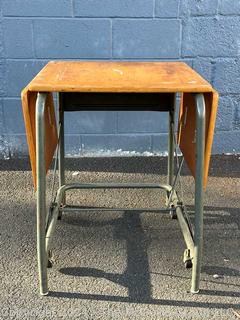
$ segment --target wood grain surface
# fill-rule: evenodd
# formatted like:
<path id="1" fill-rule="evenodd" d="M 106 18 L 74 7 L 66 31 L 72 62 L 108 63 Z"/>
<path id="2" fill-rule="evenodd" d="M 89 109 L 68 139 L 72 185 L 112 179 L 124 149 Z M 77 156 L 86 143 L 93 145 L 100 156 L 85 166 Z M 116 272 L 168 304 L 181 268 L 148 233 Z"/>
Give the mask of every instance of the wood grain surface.
<path id="1" fill-rule="evenodd" d="M 181 62 L 104 62 L 54 61 L 48 63 L 31 82 L 29 85 L 29 91 L 46 91 L 89 92 L 204 92 L 213 90 L 211 85 L 185 63 Z"/>
<path id="2" fill-rule="evenodd" d="M 194 178 L 196 169 L 195 139 L 196 121 L 195 102 L 192 93 L 204 93 L 206 108 L 206 128 L 204 182 L 206 188 L 211 153 L 218 102 L 218 94 L 208 82 L 186 64 L 182 62 L 127 62 L 73 61 L 52 61 L 47 64 L 37 75 L 22 92 L 22 102 L 27 138 L 35 188 L 36 188 L 36 150 L 35 117 L 35 107 L 36 97 L 38 92 L 48 92 L 46 109 L 48 116 L 45 117 L 46 137 L 46 169 L 48 170 L 54 154 L 57 144 L 57 133 L 52 94 L 52 92 L 91 92 L 126 93 L 130 92 L 141 93 L 182 93 L 178 127 L 178 141 L 186 162 Z M 136 112 L 139 107 L 136 104 Z"/>

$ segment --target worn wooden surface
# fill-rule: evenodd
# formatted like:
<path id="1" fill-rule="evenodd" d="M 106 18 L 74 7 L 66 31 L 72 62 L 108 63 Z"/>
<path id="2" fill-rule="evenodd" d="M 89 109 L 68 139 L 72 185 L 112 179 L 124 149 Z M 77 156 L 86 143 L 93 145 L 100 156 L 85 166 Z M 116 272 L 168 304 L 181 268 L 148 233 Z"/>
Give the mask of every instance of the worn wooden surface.
<path id="1" fill-rule="evenodd" d="M 51 96 L 51 92 L 92 92 L 125 93 L 129 92 L 144 93 L 157 93 L 178 92 L 182 93 L 182 98 L 179 117 L 179 127 L 178 140 L 186 161 L 191 171 L 193 176 L 195 176 L 195 164 L 196 160 L 195 151 L 195 131 L 196 127 L 195 114 L 195 103 L 193 97 L 190 93 L 203 93 L 205 98 L 206 106 L 206 141 L 204 183 L 206 187 L 215 123 L 218 100 L 218 95 L 211 85 L 185 63 L 179 62 L 114 62 L 52 61 L 47 64 L 22 92 L 22 103 L 30 156 L 35 186 L 36 186 L 36 152 L 35 129 L 34 119 L 35 113 L 35 104 L 37 92 L 50 92 L 47 109 L 50 117 L 46 117 L 45 123 L 46 127 L 46 166 L 48 170 L 51 161 L 57 144 L 56 124 L 54 114 L 54 109 Z M 136 111 L 139 109 L 136 104 Z M 187 122 L 182 121 L 186 118 Z"/>
<path id="2" fill-rule="evenodd" d="M 36 77 L 32 81 L 29 85 L 29 91 L 56 91 L 79 92 L 204 92 L 213 90 L 211 85 L 186 64 L 182 62 L 104 62 L 54 61 L 48 63 Z"/>

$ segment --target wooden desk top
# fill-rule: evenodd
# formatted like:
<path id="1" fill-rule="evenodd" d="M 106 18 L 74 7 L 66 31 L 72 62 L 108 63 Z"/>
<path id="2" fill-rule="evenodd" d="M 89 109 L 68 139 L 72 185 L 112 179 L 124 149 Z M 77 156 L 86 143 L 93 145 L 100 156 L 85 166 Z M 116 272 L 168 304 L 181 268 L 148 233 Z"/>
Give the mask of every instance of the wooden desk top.
<path id="1" fill-rule="evenodd" d="M 66 61 L 51 61 L 44 67 L 36 77 L 32 80 L 28 86 L 28 91 L 52 92 L 50 91 L 67 92 L 209 92 L 213 91 L 212 86 L 197 73 L 186 64 L 182 62 L 124 62 Z"/>
<path id="2" fill-rule="evenodd" d="M 196 125 L 195 102 L 192 93 L 198 92 L 203 93 L 206 107 L 206 137 L 205 152 L 204 185 L 206 187 L 211 150 L 218 102 L 218 94 L 207 81 L 203 79 L 200 75 L 184 63 L 180 62 L 106 62 L 100 61 L 96 62 L 92 61 L 52 61 L 47 64 L 22 92 L 22 103 L 28 143 L 35 188 L 36 188 L 36 143 L 35 120 L 35 106 L 38 92 L 47 92 L 46 113 L 45 121 L 46 141 L 46 171 L 47 171 L 53 158 L 54 153 L 58 142 L 53 97 L 52 92 L 134 92 L 138 93 L 171 92 L 181 92 L 181 103 L 179 117 L 178 142 L 187 164 L 194 177 L 196 173 L 196 166 L 195 133 Z"/>

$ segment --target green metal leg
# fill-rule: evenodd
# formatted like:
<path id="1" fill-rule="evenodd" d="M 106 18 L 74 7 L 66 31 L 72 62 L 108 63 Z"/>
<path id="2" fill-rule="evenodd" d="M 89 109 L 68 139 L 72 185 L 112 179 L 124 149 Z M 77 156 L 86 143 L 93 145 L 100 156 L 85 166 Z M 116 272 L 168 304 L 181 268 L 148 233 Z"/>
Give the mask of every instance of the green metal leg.
<path id="1" fill-rule="evenodd" d="M 37 247 L 38 265 L 39 273 L 40 295 L 48 295 L 47 272 L 47 258 L 45 237 L 46 219 L 46 178 L 45 155 L 45 132 L 44 113 L 45 109 L 46 93 L 39 93 L 37 98 L 36 105 L 36 149 L 37 189 Z"/>
<path id="2" fill-rule="evenodd" d="M 63 108 L 62 97 L 61 93 L 59 93 L 59 126 L 60 130 L 59 135 L 59 153 L 58 157 L 59 171 L 59 187 L 63 186 L 65 183 L 65 166 L 64 159 L 65 155 L 64 138 L 64 112 Z M 62 205 L 65 205 L 66 201 L 65 197 L 65 193 L 62 199 Z M 61 219 L 62 212 L 59 212 L 59 219 Z"/>
<path id="3" fill-rule="evenodd" d="M 52 217 L 46 229 L 46 178 L 45 155 L 45 136 L 44 117 L 46 93 L 39 93 L 36 104 L 36 145 L 37 167 L 37 242 L 40 294 L 44 295 L 48 294 L 47 275 L 47 254 L 56 224 L 61 205 L 65 203 L 65 195 L 66 191 L 71 189 L 108 188 L 160 188 L 165 190 L 168 195 L 173 192 L 171 186 L 173 184 L 174 164 L 174 127 L 175 107 L 170 111 L 169 118 L 169 146 L 168 169 L 168 185 L 146 184 L 107 184 L 103 183 L 93 184 L 77 184 L 65 185 L 64 166 L 64 114 L 62 106 L 61 95 L 59 100 L 60 104 L 59 113 L 60 135 L 59 140 L 59 187 L 54 205 Z M 196 106 L 196 121 L 197 125 L 196 148 L 196 170 L 195 193 L 195 228 L 194 239 L 192 239 L 192 233 L 183 213 L 182 207 L 179 204 L 177 194 L 173 193 L 172 200 L 174 204 L 180 225 L 187 247 L 190 251 L 193 264 L 191 293 L 198 293 L 199 287 L 203 238 L 203 183 L 205 140 L 205 104 L 203 94 L 195 94 Z"/>
<path id="4" fill-rule="evenodd" d="M 176 98 L 176 94 L 174 94 L 174 97 L 173 106 L 169 113 L 169 127 L 168 146 L 168 175 L 167 182 L 170 186 L 171 185 L 173 184 L 174 168 L 174 152 L 175 146 L 174 146 L 175 118 L 175 110 Z"/>
<path id="5" fill-rule="evenodd" d="M 192 282 L 191 293 L 199 293 L 199 284 L 200 278 L 201 264 L 203 241 L 203 198 L 204 192 L 203 188 L 204 168 L 205 137 L 205 103 L 203 94 L 195 94 L 196 110 L 196 125 L 197 129 L 196 136 L 196 167 L 195 190 L 195 221 L 194 244 L 193 266 L 192 275 Z"/>

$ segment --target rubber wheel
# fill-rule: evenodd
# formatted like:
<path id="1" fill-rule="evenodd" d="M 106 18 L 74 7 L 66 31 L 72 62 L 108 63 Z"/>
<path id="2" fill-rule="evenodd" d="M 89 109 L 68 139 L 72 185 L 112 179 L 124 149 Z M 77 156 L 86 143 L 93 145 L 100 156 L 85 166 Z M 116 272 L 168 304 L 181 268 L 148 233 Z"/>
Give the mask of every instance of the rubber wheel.
<path id="1" fill-rule="evenodd" d="M 172 219 L 174 220 L 177 219 L 177 215 L 175 210 L 171 210 L 170 213 L 171 220 Z"/>
<path id="2" fill-rule="evenodd" d="M 190 259 L 188 260 L 187 260 L 184 262 L 186 270 L 187 269 L 191 269 L 192 267 L 192 260 Z"/>
<path id="3" fill-rule="evenodd" d="M 47 264 L 47 268 L 52 268 L 53 264 L 51 260 L 48 260 Z"/>
<path id="4" fill-rule="evenodd" d="M 58 220 L 62 220 L 62 213 L 59 209 L 58 216 Z"/>

